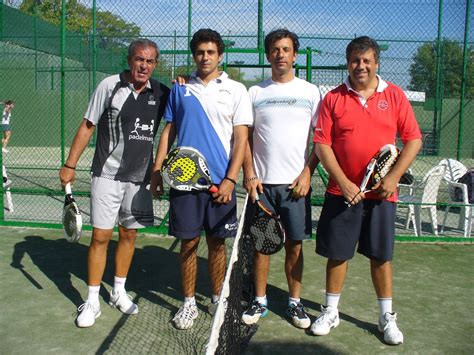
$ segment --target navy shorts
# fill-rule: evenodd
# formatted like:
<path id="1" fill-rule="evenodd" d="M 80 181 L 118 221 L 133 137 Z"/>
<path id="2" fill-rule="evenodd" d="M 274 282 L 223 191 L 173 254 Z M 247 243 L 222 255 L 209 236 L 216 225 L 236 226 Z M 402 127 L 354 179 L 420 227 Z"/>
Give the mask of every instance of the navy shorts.
<path id="1" fill-rule="evenodd" d="M 389 261 L 393 258 L 396 204 L 383 200 L 365 200 L 349 208 L 345 203 L 344 197 L 326 193 L 325 199 L 317 229 L 316 248 L 316 253 L 333 260 L 350 260 L 354 255 L 355 248 L 358 242 L 357 251 L 368 258 L 381 261 Z"/>
<path id="2" fill-rule="evenodd" d="M 238 227 L 236 205 L 236 198 L 235 189 L 232 195 L 232 200 L 227 204 L 218 204 L 213 202 L 212 195 L 207 191 L 181 191 L 170 188 L 170 199 L 169 234 L 181 239 L 191 239 L 201 235 L 203 229 L 208 236 L 223 238 L 235 237 Z"/>
<path id="3" fill-rule="evenodd" d="M 311 191 L 303 198 L 296 199 L 292 195 L 292 191 L 288 188 L 289 184 L 263 184 L 264 189 L 264 193 L 260 195 L 260 199 L 266 206 L 280 217 L 288 239 L 295 240 L 305 240 L 311 237 L 312 222 L 311 219 L 311 200 L 310 195 Z"/>

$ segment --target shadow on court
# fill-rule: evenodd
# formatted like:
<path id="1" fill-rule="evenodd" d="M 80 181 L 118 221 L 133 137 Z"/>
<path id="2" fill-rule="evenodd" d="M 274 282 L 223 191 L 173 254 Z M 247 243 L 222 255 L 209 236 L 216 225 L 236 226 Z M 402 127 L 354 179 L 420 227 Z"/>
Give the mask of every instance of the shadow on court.
<path id="1" fill-rule="evenodd" d="M 211 291 L 206 257 L 207 249 L 204 239 L 200 244 L 198 251 L 198 265 L 196 289 L 196 299 L 200 313 L 194 327 L 187 331 L 179 331 L 173 327 L 171 320 L 184 299 L 181 292 L 181 280 L 178 256 L 179 244 L 171 243 L 175 239 L 169 239 L 166 247 L 151 245 L 137 247 L 127 281 L 127 290 L 139 306 L 139 314 L 135 316 L 122 315 L 118 310 L 112 310 L 121 316 L 97 349 L 97 353 L 114 352 L 154 352 L 158 346 L 168 353 L 186 353 L 195 348 L 203 350 L 209 336 L 211 321 L 211 317 L 207 312 Z M 58 291 L 73 304 L 71 310 L 83 303 L 87 295 L 87 258 L 88 246 L 80 243 L 72 244 L 63 239 L 48 239 L 38 235 L 28 235 L 21 241 L 14 244 L 10 265 L 21 273 L 36 290 L 44 290 L 44 281 L 38 280 L 23 265 L 25 258 L 30 259 L 32 264 L 48 279 L 56 286 Z M 117 241 L 111 240 L 109 244 L 106 267 L 101 289 L 101 312 L 108 308 L 109 294 L 113 284 L 114 270 L 114 258 Z M 77 288 L 73 285 L 71 278 L 78 278 L 84 283 Z M 102 321 L 103 315 L 97 319 L 95 327 Z M 82 329 L 76 328 L 79 333 Z"/>
<path id="2" fill-rule="evenodd" d="M 87 276 L 86 272 L 87 252 L 87 247 L 80 244 L 70 244 L 64 239 L 54 240 L 48 239 L 35 235 L 29 235 L 24 238 L 24 240 L 15 244 L 10 266 L 17 269 L 38 289 L 43 289 L 43 286 L 32 276 L 26 271 L 22 262 L 25 257 L 29 257 L 34 265 L 48 278 L 54 283 L 60 292 L 76 306 L 82 303 L 81 295 L 71 283 L 71 274 L 85 281 Z"/>
<path id="3" fill-rule="evenodd" d="M 270 310 L 283 321 L 292 324 L 286 315 L 286 311 L 288 302 L 288 291 L 269 284 L 267 287 L 267 296 L 269 300 L 272 300 Z M 383 336 L 378 332 L 376 323 L 369 323 L 340 311 L 339 316 L 341 320 L 348 322 L 361 329 L 372 334 L 380 339 L 380 341 L 383 341 Z M 320 313 L 321 304 L 312 300 L 303 297 L 301 300 L 311 320 L 312 324 Z M 304 331 L 308 335 L 312 336 L 308 328 Z"/>
<path id="4" fill-rule="evenodd" d="M 210 330 L 212 318 L 207 312 L 210 294 L 210 286 L 207 268 L 207 249 L 203 239 L 198 250 L 198 279 L 196 296 L 200 313 L 191 329 L 184 331 L 176 330 L 170 321 L 182 302 L 180 275 L 177 256 L 178 247 L 170 237 L 140 236 L 126 287 L 139 307 L 139 315 L 126 316 L 106 304 L 113 280 L 113 257 L 117 243 L 114 239 L 110 244 L 101 298 L 102 313 L 93 328 L 81 329 L 74 324 L 76 307 L 82 303 L 87 291 L 86 278 L 87 248 L 90 238 L 87 232 L 79 244 L 67 244 L 59 230 L 0 227 L 0 270 L 2 309 L 0 316 L 0 353 L 46 353 L 51 352 L 87 354 L 94 353 L 128 354 L 133 353 L 183 354 L 204 353 Z M 285 314 L 288 296 L 283 264 L 284 252 L 273 256 L 268 289 L 270 314 L 258 322 L 259 328 L 244 354 L 280 354 L 413 353 L 474 353 L 474 342 L 470 340 L 474 322 L 466 313 L 471 307 L 474 284 L 471 273 L 473 245 L 397 243 L 394 263 L 395 309 L 399 314 L 399 325 L 405 336 L 405 344 L 393 348 L 384 344 L 376 329 L 378 309 L 366 258 L 356 255 L 351 263 L 340 306 L 341 324 L 327 336 L 316 337 L 292 326 L 286 319 Z M 305 267 L 302 300 L 312 319 L 317 316 L 324 297 L 325 259 L 314 255 L 314 242 L 305 243 Z M 457 326 L 426 327 L 427 324 L 456 324 Z M 450 312 L 440 312 L 440 304 Z"/>

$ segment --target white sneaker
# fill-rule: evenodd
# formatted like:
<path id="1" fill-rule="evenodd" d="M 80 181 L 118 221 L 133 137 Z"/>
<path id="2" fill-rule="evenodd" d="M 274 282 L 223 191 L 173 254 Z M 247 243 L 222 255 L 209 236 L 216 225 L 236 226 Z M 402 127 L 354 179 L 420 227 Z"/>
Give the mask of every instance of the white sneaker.
<path id="1" fill-rule="evenodd" d="M 2 148 L 2 152 L 5 153 L 9 153 L 9 150 L 5 148 Z"/>
<path id="2" fill-rule="evenodd" d="M 185 302 L 179 309 L 172 320 L 176 328 L 183 330 L 191 328 L 193 325 L 193 321 L 197 318 L 198 314 L 198 310 L 196 305 L 189 302 Z"/>
<path id="3" fill-rule="evenodd" d="M 100 305 L 98 302 L 97 304 L 87 301 L 78 307 L 78 312 L 80 312 L 76 320 L 77 326 L 80 327 L 90 327 L 94 324 L 96 319 L 101 315 Z"/>
<path id="4" fill-rule="evenodd" d="M 303 307 L 302 303 L 296 303 L 298 304 L 293 304 L 288 307 L 287 310 L 287 316 L 290 318 L 293 325 L 298 328 L 304 329 L 308 328 L 311 324 L 311 322 Z"/>
<path id="5" fill-rule="evenodd" d="M 122 313 L 131 315 L 132 314 L 137 314 L 138 312 L 138 306 L 131 301 L 131 296 L 126 293 L 126 291 L 120 291 L 116 293 L 112 291 L 110 294 L 110 298 L 109 303 L 112 307 L 117 308 L 122 312 Z"/>
<path id="6" fill-rule="evenodd" d="M 379 331 L 384 334 L 384 341 L 388 344 L 393 345 L 397 345 L 402 344 L 404 339 L 402 333 L 399 329 L 396 323 L 397 315 L 396 313 L 390 313 L 388 312 L 384 314 L 382 323 L 379 319 L 378 328 Z"/>
<path id="7" fill-rule="evenodd" d="M 311 326 L 311 333 L 315 335 L 319 335 L 320 336 L 329 334 L 330 330 L 338 326 L 340 322 L 339 318 L 339 314 L 337 309 L 331 306 L 325 306 L 321 305 L 321 310 L 322 312 L 317 318 Z"/>
<path id="8" fill-rule="evenodd" d="M 244 312 L 242 316 L 242 320 L 245 324 L 250 325 L 257 323 L 259 319 L 266 316 L 269 312 L 267 305 L 268 304 L 262 304 L 255 300 L 254 300 L 251 304 L 249 308 Z"/>

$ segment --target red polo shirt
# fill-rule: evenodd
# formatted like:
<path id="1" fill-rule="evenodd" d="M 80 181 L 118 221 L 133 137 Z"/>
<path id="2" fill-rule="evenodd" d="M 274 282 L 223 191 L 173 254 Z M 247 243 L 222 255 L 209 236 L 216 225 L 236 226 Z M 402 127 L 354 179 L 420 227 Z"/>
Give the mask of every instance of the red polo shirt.
<path id="1" fill-rule="evenodd" d="M 395 144 L 397 132 L 404 144 L 408 141 L 421 138 L 421 133 L 412 108 L 402 89 L 390 83 L 384 81 L 378 76 L 379 82 L 376 92 L 367 100 L 351 89 L 348 81 L 329 92 L 323 99 L 313 141 L 317 143 L 329 145 L 333 150 L 338 162 L 348 179 L 359 185 L 363 178 L 367 164 L 384 144 Z M 338 195 L 342 195 L 341 190 L 334 180 L 330 178 L 327 192 Z M 366 193 L 366 199 L 381 199 L 374 193 Z M 397 197 L 395 193 L 388 201 L 396 201 Z"/>

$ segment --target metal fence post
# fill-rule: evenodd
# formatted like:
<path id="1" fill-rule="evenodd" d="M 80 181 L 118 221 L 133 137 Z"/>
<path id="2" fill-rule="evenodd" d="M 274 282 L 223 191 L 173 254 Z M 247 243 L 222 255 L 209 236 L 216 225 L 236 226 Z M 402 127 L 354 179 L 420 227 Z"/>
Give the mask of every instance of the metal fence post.
<path id="1" fill-rule="evenodd" d="M 469 48 L 468 38 L 470 23 L 470 19 L 471 0 L 467 0 L 466 6 L 465 29 L 464 33 L 463 52 L 463 64 L 461 80 L 460 104 L 459 115 L 458 141 L 457 152 L 457 160 L 461 160 L 461 153 L 463 136 L 464 114 L 465 109 L 464 106 L 467 75 L 468 46 Z"/>
<path id="2" fill-rule="evenodd" d="M 66 0 L 61 0 L 61 25 L 60 29 L 61 33 L 60 42 L 60 71 L 61 75 L 60 88 L 61 95 L 60 104 L 61 136 L 61 165 L 65 163 L 65 67 L 66 33 Z"/>

